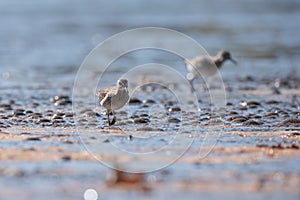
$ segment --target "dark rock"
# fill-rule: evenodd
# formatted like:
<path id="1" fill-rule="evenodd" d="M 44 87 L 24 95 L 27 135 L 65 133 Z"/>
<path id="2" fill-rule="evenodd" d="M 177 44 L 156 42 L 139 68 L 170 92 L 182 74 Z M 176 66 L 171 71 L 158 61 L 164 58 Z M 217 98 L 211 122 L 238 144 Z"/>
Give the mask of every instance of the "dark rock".
<path id="1" fill-rule="evenodd" d="M 40 141 L 42 140 L 38 137 L 30 137 L 25 140 L 29 141 Z"/>
<path id="2" fill-rule="evenodd" d="M 262 124 L 263 123 L 253 120 L 248 120 L 242 124 L 245 126 L 257 126 Z"/>
<path id="3" fill-rule="evenodd" d="M 146 99 L 148 100 L 144 100 L 143 103 L 147 103 L 152 104 L 157 103 L 155 101 L 151 99 Z"/>
<path id="4" fill-rule="evenodd" d="M 177 123 L 181 122 L 181 120 L 176 118 L 172 118 L 168 119 L 168 122 L 173 123 Z"/>
<path id="5" fill-rule="evenodd" d="M 300 119 L 294 118 L 291 118 L 283 120 L 281 124 L 285 125 L 286 124 L 300 124 Z"/>
<path id="6" fill-rule="evenodd" d="M 267 104 L 278 104 L 280 102 L 275 100 L 274 100 L 270 100 L 265 103 Z"/>
<path id="7" fill-rule="evenodd" d="M 38 122 L 43 123 L 48 123 L 52 121 L 49 119 L 43 118 L 39 120 L 38 121 Z"/>
<path id="8" fill-rule="evenodd" d="M 129 103 L 130 104 L 140 104 L 143 102 L 137 98 L 130 98 Z"/>
<path id="9" fill-rule="evenodd" d="M 136 124 L 148 123 L 151 121 L 147 118 L 138 118 L 134 120 L 135 125 Z"/>
<path id="10" fill-rule="evenodd" d="M 67 155 L 63 156 L 61 159 L 64 161 L 70 161 L 71 160 L 71 156 Z"/>
<path id="11" fill-rule="evenodd" d="M 171 112 L 176 112 L 181 111 L 181 108 L 179 107 L 173 107 L 168 109 L 170 113 Z"/>

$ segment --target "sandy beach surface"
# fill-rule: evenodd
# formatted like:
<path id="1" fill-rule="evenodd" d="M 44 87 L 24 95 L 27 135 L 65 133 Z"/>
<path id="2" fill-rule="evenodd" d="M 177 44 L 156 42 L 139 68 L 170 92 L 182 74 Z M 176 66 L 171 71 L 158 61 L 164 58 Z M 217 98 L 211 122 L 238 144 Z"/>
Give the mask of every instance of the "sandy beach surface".
<path id="1" fill-rule="evenodd" d="M 57 0 L 33 1 L 4 0 L 0 3 L 0 200 L 65 199 L 219 199 L 300 199 L 300 56 L 300 44 L 299 31 L 300 5 L 298 1 L 246 1 L 230 0 L 225 2 L 213 1 L 204 2 L 196 0 L 186 1 L 165 0 L 118 2 L 68 0 L 62 1 Z M 141 34 L 112 45 L 97 45 L 116 34 L 133 28 L 156 27 L 172 29 L 189 37 L 201 46 L 202 54 L 216 55 L 220 50 L 229 50 L 238 65 L 226 62 L 219 72 L 205 84 L 201 79 L 195 81 L 196 92 L 192 93 L 185 78 L 187 73 L 183 55 L 191 58 L 199 54 L 176 37 L 145 31 Z M 115 112 L 117 122 L 109 128 L 104 108 L 100 107 L 96 95 L 96 90 L 115 85 L 120 76 L 128 79 L 131 98 L 127 105 Z M 183 54 L 157 48 L 137 48 L 125 53 L 121 51 L 136 44 L 165 45 Z"/>
<path id="2" fill-rule="evenodd" d="M 243 198 L 246 193 L 248 198 L 297 199 L 299 192 L 300 174 L 299 170 L 300 150 L 299 89 L 282 89 L 281 94 L 272 95 L 272 90 L 235 90 L 233 97 L 227 100 L 227 105 L 219 114 L 223 116 L 218 120 L 208 117 L 213 114 L 205 110 L 205 102 L 199 103 L 202 110 L 199 117 L 196 112 L 186 114 L 190 122 L 185 125 L 178 121 L 171 120 L 168 127 L 162 128 L 161 124 L 151 125 L 142 122 L 142 129 L 138 119 L 151 118 L 140 113 L 136 113 L 136 118 L 130 118 L 124 109 L 116 113 L 120 122 L 112 127 L 107 127 L 105 118 L 101 112 L 83 109 L 82 113 L 77 117 L 71 110 L 71 104 L 55 106 L 51 97 L 45 98 L 45 103 L 38 105 L 29 102 L 26 108 L 11 97 L 10 104 L 1 104 L 1 118 L 6 120 L 1 122 L 1 146 L 0 151 L 1 199 L 9 199 L 15 197 L 19 199 L 28 199 L 32 198 L 43 199 L 81 199 L 87 189 L 94 189 L 98 194 L 99 199 L 117 199 L 121 196 L 128 198 L 162 199 L 172 196 L 175 200 L 185 197 L 193 199 L 202 198 L 212 199 L 219 198 Z M 174 162 L 169 160 L 170 156 L 163 153 L 150 157 L 144 160 L 139 157 L 132 157 L 129 152 L 152 152 L 165 145 L 170 146 L 173 152 L 184 153 L 179 159 Z M 203 144 L 203 139 L 208 137 L 204 133 L 212 129 L 219 130 L 220 134 L 213 149 L 210 143 Z M 116 167 L 125 170 L 141 170 L 154 163 L 158 170 L 142 173 L 134 174 L 117 172 L 110 167 Z M 139 104 L 136 99 L 128 106 L 134 108 L 138 106 L 145 107 L 142 98 Z M 193 138 L 192 144 L 186 149 L 185 141 Z M 121 148 L 124 152 L 112 152 L 114 148 Z M 172 143 L 177 132 L 176 138 L 180 140 Z M 202 156 L 203 151 L 209 155 Z M 184 126 L 184 130 L 177 129 Z"/>

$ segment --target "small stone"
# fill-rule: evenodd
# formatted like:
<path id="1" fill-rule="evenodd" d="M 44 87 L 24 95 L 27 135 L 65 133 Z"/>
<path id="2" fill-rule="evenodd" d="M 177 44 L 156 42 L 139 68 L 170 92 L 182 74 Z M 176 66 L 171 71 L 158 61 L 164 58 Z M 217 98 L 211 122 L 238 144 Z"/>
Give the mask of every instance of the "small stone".
<path id="1" fill-rule="evenodd" d="M 26 109 L 25 114 L 32 114 L 34 112 L 30 110 L 27 110 Z"/>
<path id="2" fill-rule="evenodd" d="M 137 124 L 148 123 L 151 121 L 147 118 L 136 118 L 138 119 L 134 119 L 134 123 Z"/>
<path id="3" fill-rule="evenodd" d="M 168 109 L 170 113 L 171 112 L 174 112 L 181 111 L 181 108 L 179 107 L 173 107 Z"/>
<path id="4" fill-rule="evenodd" d="M 63 119 L 60 115 L 56 114 L 55 113 L 52 117 L 52 119 L 62 120 Z"/>
<path id="5" fill-rule="evenodd" d="M 229 106 L 233 106 L 233 103 L 229 102 L 227 102 L 226 105 Z"/>
<path id="6" fill-rule="evenodd" d="M 0 104 L 0 108 L 3 108 L 3 110 L 12 110 L 12 109 L 11 105 L 7 104 Z"/>
<path id="7" fill-rule="evenodd" d="M 241 116 L 235 116 L 237 117 L 233 117 L 231 121 L 234 123 L 239 123 L 244 122 L 248 120 L 248 118 Z"/>
<path id="8" fill-rule="evenodd" d="M 13 112 L 13 116 L 16 117 L 27 115 L 24 113 L 24 110 L 23 112 L 19 111 L 17 111 L 17 110 Z"/>
<path id="9" fill-rule="evenodd" d="M 38 137 L 31 137 L 26 139 L 28 141 L 40 141 L 42 140 Z"/>
<path id="10" fill-rule="evenodd" d="M 143 103 L 147 103 L 152 104 L 157 103 L 155 101 L 151 99 L 146 99 L 148 100 L 144 100 Z"/>
<path id="11" fill-rule="evenodd" d="M 262 124 L 263 123 L 253 120 L 247 120 L 247 121 L 243 123 L 243 125 L 248 126 L 257 126 Z"/>
<path id="12" fill-rule="evenodd" d="M 164 105 L 168 106 L 172 106 L 176 104 L 177 103 L 173 101 L 169 101 Z"/>
<path id="13" fill-rule="evenodd" d="M 234 111 L 230 111 L 229 114 L 232 115 L 238 115 L 238 112 Z"/>
<path id="14" fill-rule="evenodd" d="M 173 123 L 177 123 L 181 122 L 181 120 L 176 118 L 172 118 L 168 119 L 168 122 Z"/>
<path id="15" fill-rule="evenodd" d="M 258 106 L 261 105 L 259 102 L 255 101 L 251 101 L 247 102 L 247 105 L 254 105 Z"/>
<path id="16" fill-rule="evenodd" d="M 143 102 L 137 98 L 130 98 L 129 103 L 130 104 L 140 104 Z"/>
<path id="17" fill-rule="evenodd" d="M 64 161 L 70 161 L 71 160 L 71 156 L 67 155 L 63 156 L 61 159 Z"/>
<path id="18" fill-rule="evenodd" d="M 275 100 L 270 100 L 265 103 L 267 104 L 278 104 L 279 102 Z"/>
<path id="19" fill-rule="evenodd" d="M 294 118 L 288 118 L 290 119 L 286 119 L 283 121 L 282 122 L 283 126 L 285 124 L 300 124 L 300 119 Z"/>
<path id="20" fill-rule="evenodd" d="M 49 119 L 43 118 L 39 120 L 38 121 L 38 122 L 43 123 L 48 123 L 52 121 Z"/>

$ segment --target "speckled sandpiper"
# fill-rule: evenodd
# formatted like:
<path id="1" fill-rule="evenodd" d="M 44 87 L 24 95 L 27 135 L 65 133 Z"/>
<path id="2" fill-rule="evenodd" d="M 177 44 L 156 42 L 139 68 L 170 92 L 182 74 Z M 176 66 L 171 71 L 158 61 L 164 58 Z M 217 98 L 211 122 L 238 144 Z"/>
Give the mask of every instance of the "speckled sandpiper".
<path id="1" fill-rule="evenodd" d="M 106 108 L 107 112 L 108 122 L 109 126 L 113 125 L 116 121 L 116 118 L 114 114 L 114 111 L 119 109 L 123 107 L 128 101 L 129 100 L 128 87 L 128 81 L 125 79 L 119 79 L 116 86 L 98 90 L 97 94 L 100 105 Z M 113 116 L 113 118 L 111 122 L 109 118 L 111 112 Z"/>
<path id="2" fill-rule="evenodd" d="M 234 64 L 238 64 L 237 63 L 233 58 L 232 60 L 230 53 L 227 51 L 220 51 L 217 55 L 212 57 L 208 56 L 199 56 L 191 59 L 187 59 L 185 60 L 186 66 L 188 71 L 187 78 L 190 82 L 191 85 L 194 90 L 193 83 L 194 79 L 199 77 L 202 76 L 205 78 L 207 78 L 214 75 L 217 71 L 217 70 L 221 68 L 223 64 L 226 60 L 231 60 Z"/>

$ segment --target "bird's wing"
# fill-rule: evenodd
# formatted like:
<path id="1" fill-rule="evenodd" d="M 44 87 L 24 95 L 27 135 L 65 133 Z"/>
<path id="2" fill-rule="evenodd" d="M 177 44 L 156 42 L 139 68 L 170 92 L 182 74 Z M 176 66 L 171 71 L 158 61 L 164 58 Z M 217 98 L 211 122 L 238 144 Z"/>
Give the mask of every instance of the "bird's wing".
<path id="1" fill-rule="evenodd" d="M 111 88 L 107 88 L 98 90 L 97 94 L 96 94 L 98 97 L 100 102 L 101 101 L 108 95 L 109 96 L 113 96 L 115 93 L 116 95 L 117 89 L 116 87 L 109 87 Z"/>
<path id="2" fill-rule="evenodd" d="M 189 60 L 190 64 L 198 68 L 204 66 L 211 65 L 213 62 L 211 58 L 210 57 L 206 57 L 200 56 L 202 57 L 197 57 L 191 60 Z"/>

